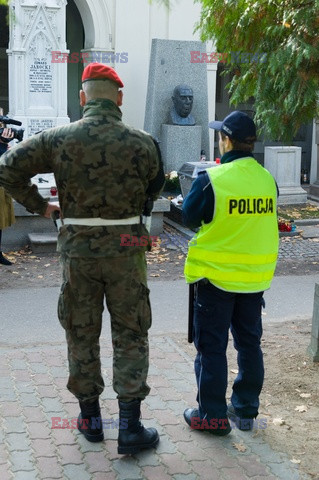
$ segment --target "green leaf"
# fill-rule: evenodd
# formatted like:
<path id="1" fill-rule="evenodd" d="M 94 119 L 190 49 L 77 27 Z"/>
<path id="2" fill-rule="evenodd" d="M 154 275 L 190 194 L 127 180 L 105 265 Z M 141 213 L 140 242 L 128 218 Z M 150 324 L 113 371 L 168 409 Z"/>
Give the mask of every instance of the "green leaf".
<path id="1" fill-rule="evenodd" d="M 201 16 L 196 28 L 200 33 L 203 41 L 213 40 L 219 52 L 265 52 L 265 62 L 238 63 L 237 68 L 231 61 L 225 64 L 225 75 L 231 75 L 231 80 L 227 86 L 229 90 L 231 103 L 236 106 L 254 96 L 256 113 L 255 120 L 260 124 L 260 132 L 271 140 L 291 141 L 301 125 L 311 122 L 318 115 L 319 71 L 319 0 L 307 0 L 303 2 L 296 0 L 262 0 L 254 2 L 247 0 L 197 0 L 201 5 Z"/>

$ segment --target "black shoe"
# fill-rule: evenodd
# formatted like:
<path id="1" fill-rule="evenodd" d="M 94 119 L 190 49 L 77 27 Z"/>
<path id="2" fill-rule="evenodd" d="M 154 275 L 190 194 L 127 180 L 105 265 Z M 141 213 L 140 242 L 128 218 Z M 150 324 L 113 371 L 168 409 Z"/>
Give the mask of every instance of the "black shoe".
<path id="1" fill-rule="evenodd" d="M 12 262 L 11 262 L 3 256 L 2 252 L 0 252 L 0 264 L 7 266 L 13 265 L 12 264 Z"/>
<path id="2" fill-rule="evenodd" d="M 80 404 L 81 412 L 78 417 L 78 429 L 84 436 L 88 441 L 93 442 L 99 442 L 104 440 L 103 426 L 100 409 L 99 400 L 95 400 L 95 401 L 91 403 L 85 402 L 79 402 Z"/>
<path id="3" fill-rule="evenodd" d="M 220 436 L 224 436 L 228 435 L 231 431 L 231 426 L 230 426 L 228 418 L 222 419 L 211 419 L 207 420 L 205 419 L 201 419 L 199 414 L 199 410 L 194 408 L 189 408 L 184 411 L 184 418 L 186 422 L 192 429 L 197 430 L 203 430 L 208 432 L 214 435 Z"/>
<path id="4" fill-rule="evenodd" d="M 236 415 L 235 410 L 235 409 L 231 403 L 227 407 L 227 414 L 231 421 L 235 423 L 236 427 L 237 428 L 242 431 L 249 431 L 253 429 L 254 425 L 254 421 L 258 414 L 258 413 L 254 416 L 240 417 Z"/>
<path id="5" fill-rule="evenodd" d="M 147 449 L 156 447 L 159 441 L 159 436 L 157 430 L 154 428 L 145 428 L 140 421 L 140 414 L 141 416 L 140 407 L 141 401 L 137 399 L 130 402 L 123 402 L 119 401 L 119 411 L 120 417 L 118 441 L 118 454 L 129 454 L 133 455 L 143 449 Z"/>

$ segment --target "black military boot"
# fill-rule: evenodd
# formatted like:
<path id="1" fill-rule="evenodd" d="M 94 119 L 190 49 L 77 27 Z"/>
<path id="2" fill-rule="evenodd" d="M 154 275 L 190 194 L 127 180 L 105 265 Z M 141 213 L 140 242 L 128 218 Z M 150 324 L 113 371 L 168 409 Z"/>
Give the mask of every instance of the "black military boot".
<path id="1" fill-rule="evenodd" d="M 156 447 L 159 441 L 159 436 L 157 430 L 154 428 L 145 428 L 140 421 L 140 414 L 141 416 L 140 407 L 141 401 L 137 399 L 130 402 L 123 402 L 119 401 L 119 412 L 120 420 L 119 424 L 118 447 L 118 454 L 135 454 L 141 450 Z"/>
<path id="2" fill-rule="evenodd" d="M 12 265 L 12 262 L 11 262 L 3 256 L 2 252 L 0 252 L 0 264 L 8 266 Z"/>
<path id="3" fill-rule="evenodd" d="M 78 429 L 85 437 L 88 441 L 93 442 L 99 442 L 104 440 L 103 425 L 100 409 L 99 401 L 98 399 L 91 403 L 85 402 L 79 402 L 80 404 L 81 412 L 78 417 Z"/>

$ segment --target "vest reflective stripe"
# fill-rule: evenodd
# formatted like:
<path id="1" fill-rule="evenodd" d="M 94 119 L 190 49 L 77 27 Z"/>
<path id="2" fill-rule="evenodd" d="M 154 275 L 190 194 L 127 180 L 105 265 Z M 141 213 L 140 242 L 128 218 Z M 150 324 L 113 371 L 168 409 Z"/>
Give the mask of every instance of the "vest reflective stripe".
<path id="1" fill-rule="evenodd" d="M 209 224 L 203 224 L 199 231 L 189 243 L 189 249 L 185 267 L 185 275 L 187 283 L 192 283 L 202 278 L 207 278 L 215 285 L 223 290 L 235 292 L 257 292 L 269 288 L 275 270 L 278 251 L 278 244 L 279 240 L 276 209 L 277 192 L 275 183 L 270 173 L 257 163 L 251 156 L 207 170 L 214 190 L 215 208 L 213 219 Z"/>
<path id="2" fill-rule="evenodd" d="M 230 253 L 214 252 L 209 252 L 202 250 L 198 248 L 192 252 L 192 256 L 194 259 L 212 262 L 216 263 L 245 264 L 261 264 L 276 262 L 277 258 L 277 254 L 270 254 L 266 255 L 258 254 L 253 255 L 247 254 L 239 254 L 235 253 L 231 254 Z"/>
<path id="3" fill-rule="evenodd" d="M 228 272 L 215 270 L 214 273 L 214 281 L 227 281 L 232 283 L 237 282 L 243 281 L 250 284 L 257 282 L 262 282 L 270 280 L 273 278 L 273 268 L 269 271 L 265 272 L 258 272 L 252 273 L 249 271 L 245 272 L 241 271 L 232 271 Z M 191 271 L 192 275 L 196 276 L 200 276 L 200 278 L 209 278 L 205 275 L 201 275 L 205 272 L 205 267 L 193 265 Z M 209 269 L 207 269 L 207 274 L 209 274 Z M 186 268 L 185 272 L 188 270 Z"/>

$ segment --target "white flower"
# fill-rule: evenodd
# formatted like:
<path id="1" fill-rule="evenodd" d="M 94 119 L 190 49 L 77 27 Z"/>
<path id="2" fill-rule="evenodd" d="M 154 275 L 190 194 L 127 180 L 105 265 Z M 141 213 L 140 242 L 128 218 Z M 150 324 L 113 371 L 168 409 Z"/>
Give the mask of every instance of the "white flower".
<path id="1" fill-rule="evenodd" d="M 170 171 L 169 177 L 171 180 L 177 178 L 178 176 L 178 175 L 177 171 L 172 171 L 171 173 Z"/>

